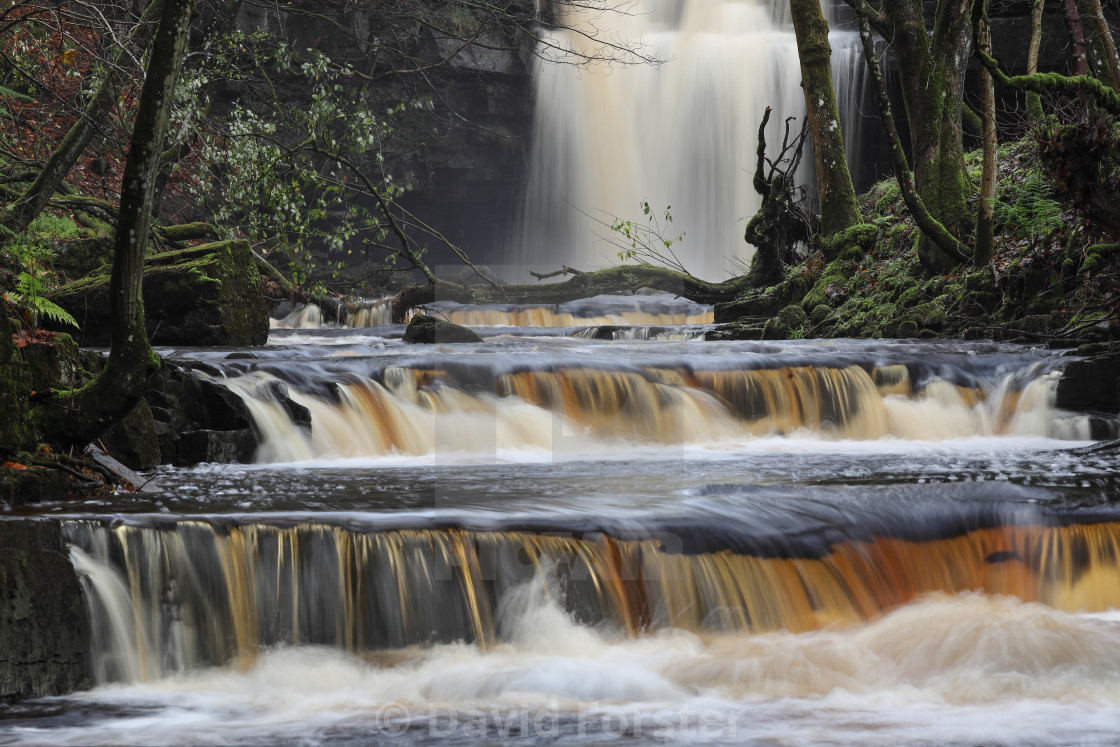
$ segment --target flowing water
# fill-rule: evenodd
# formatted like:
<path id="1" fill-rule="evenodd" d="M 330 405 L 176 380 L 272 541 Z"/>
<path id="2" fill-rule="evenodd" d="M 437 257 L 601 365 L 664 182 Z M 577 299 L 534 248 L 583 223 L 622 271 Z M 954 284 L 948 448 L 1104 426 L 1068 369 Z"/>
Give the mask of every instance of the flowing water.
<path id="1" fill-rule="evenodd" d="M 742 240 L 746 224 L 761 204 L 752 184 L 759 123 L 767 106 L 775 110 L 767 135 L 771 158 L 781 149 L 786 118 L 794 116 L 792 134 L 799 132 L 805 108 L 795 41 L 787 4 L 773 0 L 638 0 L 619 3 L 593 2 L 556 5 L 569 28 L 547 34 L 534 74 L 535 112 L 528 185 L 520 229 L 513 238 L 512 262 L 530 269 L 552 268 L 559 261 L 585 271 L 615 264 L 621 247 L 612 242 L 611 225 L 621 218 L 646 226 L 640 203 L 647 202 L 658 220 L 668 207 L 674 222 L 663 222 L 663 238 L 674 240 L 685 234 L 678 258 L 691 273 L 714 281 L 743 273 L 753 249 Z M 857 169 L 865 75 L 857 33 L 836 29 L 831 35 L 833 75 L 850 164 Z M 634 55 L 620 54 L 617 45 L 629 43 L 643 56 L 663 61 L 662 65 L 625 65 Z M 509 280 L 532 282 L 527 273 Z M 812 168 L 804 168 L 802 178 L 810 181 Z"/>
<path id="2" fill-rule="evenodd" d="M 0 720 L 0 743 L 49 744 L 585 743 L 836 744 L 1110 744 L 1120 722 L 1120 462 L 1114 452 L 1087 453 L 1088 418 L 1054 409 L 1054 389 L 1064 358 L 1053 351 L 990 343 L 813 341 L 716 343 L 679 339 L 706 326 L 675 327 L 664 315 L 683 313 L 666 298 L 589 300 L 580 311 L 444 308 L 486 325 L 482 344 L 404 345 L 398 327 L 277 329 L 268 347 L 250 350 L 162 350 L 163 354 L 241 395 L 261 441 L 255 464 L 160 469 L 161 493 L 42 506 L 38 518 L 60 522 L 86 596 L 92 628 L 93 691 L 10 706 Z M 568 322 L 609 319 L 633 336 L 597 336 Z M 643 339 L 637 319 L 655 322 L 664 339 Z M 518 327 L 560 318 L 560 328 Z"/>

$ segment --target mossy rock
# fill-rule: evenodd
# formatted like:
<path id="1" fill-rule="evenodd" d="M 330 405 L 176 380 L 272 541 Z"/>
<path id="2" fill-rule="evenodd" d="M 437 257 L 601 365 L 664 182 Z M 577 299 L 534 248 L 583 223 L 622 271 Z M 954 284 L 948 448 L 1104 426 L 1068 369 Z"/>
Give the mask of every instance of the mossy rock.
<path id="1" fill-rule="evenodd" d="M 832 313 L 832 309 L 824 304 L 820 304 L 812 309 L 812 312 L 809 317 L 813 324 L 818 325 L 824 322 Z"/>
<path id="2" fill-rule="evenodd" d="M 456 343 L 469 343 L 482 341 L 478 334 L 468 328 L 428 315 L 418 314 L 410 322 L 403 337 L 404 342 L 414 344 Z"/>
<path id="3" fill-rule="evenodd" d="M 78 386 L 80 376 L 79 353 L 77 345 L 69 334 L 60 334 L 52 340 L 32 342 L 19 349 L 19 353 L 27 367 L 30 384 L 33 390 L 60 389 Z"/>
<path id="4" fill-rule="evenodd" d="M 788 282 L 784 282 L 757 292 L 753 292 L 733 301 L 714 304 L 714 321 L 718 323 L 729 323 L 747 317 L 771 317 L 792 300 L 792 296 L 799 289 Z"/>
<path id="5" fill-rule="evenodd" d="M 856 224 L 830 237 L 820 240 L 821 250 L 826 258 L 839 258 L 850 261 L 859 261 L 871 248 L 880 230 L 879 226 L 872 224 Z"/>
<path id="6" fill-rule="evenodd" d="M 805 329 L 808 325 L 809 317 L 799 305 L 791 305 L 784 308 L 773 318 L 767 322 L 763 331 L 763 339 L 786 339 L 803 336 Z"/>
<path id="7" fill-rule="evenodd" d="M 923 300 L 925 295 L 922 288 L 915 283 L 915 284 L 898 295 L 897 302 L 900 306 L 907 308 L 913 307 L 919 304 Z"/>
<path id="8" fill-rule="evenodd" d="M 914 307 L 907 313 L 907 317 L 915 321 L 921 330 L 939 331 L 943 330 L 947 322 L 947 315 L 943 306 L 938 301 L 931 301 Z"/>
<path id="9" fill-rule="evenodd" d="M 269 324 L 266 304 L 249 244 L 244 241 L 223 241 L 197 247 L 153 255 L 146 260 L 143 287 L 146 327 L 152 345 L 231 346 L 261 345 L 267 341 Z M 78 337 L 82 346 L 106 346 L 110 340 L 108 275 L 94 275 L 60 287 L 49 297 L 77 319 L 81 327 Z"/>
<path id="10" fill-rule="evenodd" d="M 895 337 L 906 339 L 917 338 L 919 333 L 918 324 L 912 319 L 903 319 L 897 326 L 895 330 Z"/>
<path id="11" fill-rule="evenodd" d="M 827 265 L 818 280 L 802 299 L 800 305 L 804 309 L 810 311 L 820 305 L 837 306 L 847 296 L 854 278 L 858 271 L 858 264 L 844 260 L 836 260 Z"/>
<path id="12" fill-rule="evenodd" d="M 991 289 L 995 283 L 991 271 L 986 269 L 981 271 L 971 273 L 965 276 L 964 281 L 964 286 L 967 291 L 980 292 Z"/>
<path id="13" fill-rule="evenodd" d="M 705 340 L 714 342 L 742 340 L 763 340 L 764 329 L 769 320 L 762 318 L 744 317 L 737 321 L 721 325 L 705 335 Z"/>

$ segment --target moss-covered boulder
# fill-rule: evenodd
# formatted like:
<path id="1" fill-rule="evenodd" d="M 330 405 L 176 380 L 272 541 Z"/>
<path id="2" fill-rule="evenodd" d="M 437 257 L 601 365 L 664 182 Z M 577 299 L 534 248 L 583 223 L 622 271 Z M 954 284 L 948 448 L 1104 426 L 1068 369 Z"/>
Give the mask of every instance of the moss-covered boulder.
<path id="1" fill-rule="evenodd" d="M 766 323 L 763 333 L 763 338 L 769 340 L 799 338 L 803 337 L 809 322 L 809 317 L 799 305 L 790 305 L 783 309 L 773 318 Z"/>
<path id="2" fill-rule="evenodd" d="M 147 332 L 153 345 L 242 346 L 265 344 L 269 326 L 266 303 L 248 242 L 232 240 L 153 255 L 146 260 L 143 287 Z M 100 273 L 60 287 L 50 298 L 72 314 L 80 324 L 79 343 L 84 346 L 109 345 L 110 335 L 108 294 L 110 276 Z"/>
<path id="3" fill-rule="evenodd" d="M 403 338 L 404 342 L 416 344 L 451 343 L 460 343 L 481 342 L 479 335 L 470 329 L 432 316 L 419 314 L 410 321 Z"/>

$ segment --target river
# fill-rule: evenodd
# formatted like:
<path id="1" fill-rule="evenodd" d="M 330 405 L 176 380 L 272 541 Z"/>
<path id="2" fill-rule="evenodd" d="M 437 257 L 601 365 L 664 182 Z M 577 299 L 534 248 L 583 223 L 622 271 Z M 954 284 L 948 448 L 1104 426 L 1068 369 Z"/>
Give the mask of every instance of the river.
<path id="1" fill-rule="evenodd" d="M 36 515 L 62 524 L 91 615 L 94 690 L 9 706 L 0 720 L 0 742 L 20 744 L 364 744 L 373 742 L 495 744 L 1107 744 L 1120 727 L 1120 530 L 1120 461 L 1114 452 L 1089 453 L 1087 418 L 1053 409 L 1060 352 L 985 342 L 873 341 L 703 342 L 704 311 L 653 298 L 636 329 L 625 311 L 592 305 L 583 318 L 614 328 L 485 326 L 482 344 L 404 345 L 400 327 L 276 329 L 268 347 L 250 350 L 161 350 L 162 354 L 241 394 L 260 434 L 256 464 L 158 469 L 160 492 L 39 506 Z M 549 319 L 546 310 L 468 310 L 479 323 Z"/>

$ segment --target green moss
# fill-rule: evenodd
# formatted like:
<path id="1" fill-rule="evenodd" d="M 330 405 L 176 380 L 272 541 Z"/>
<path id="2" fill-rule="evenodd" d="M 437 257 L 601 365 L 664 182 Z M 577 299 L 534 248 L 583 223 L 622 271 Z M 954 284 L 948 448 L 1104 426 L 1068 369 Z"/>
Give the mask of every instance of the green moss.
<path id="1" fill-rule="evenodd" d="M 914 307 L 910 312 L 910 318 L 917 322 L 920 328 L 936 331 L 940 331 L 945 327 L 947 320 L 947 315 L 943 306 L 938 301 L 933 301 Z"/>
<path id="2" fill-rule="evenodd" d="M 820 304 L 813 308 L 810 315 L 810 319 L 814 325 L 819 325 L 822 323 L 833 313 L 831 308 L 824 304 Z"/>
<path id="3" fill-rule="evenodd" d="M 904 292 L 900 294 L 897 301 L 900 306 L 908 308 L 915 306 L 924 298 L 924 291 L 916 283 Z"/>
<path id="4" fill-rule="evenodd" d="M 819 305 L 837 305 L 842 301 L 841 297 L 847 294 L 852 284 L 854 275 L 858 273 L 858 265 L 848 260 L 837 259 L 826 266 L 820 277 L 809 291 L 804 296 L 800 305 L 804 309 L 812 310 Z"/>
<path id="5" fill-rule="evenodd" d="M 154 334 L 153 343 L 232 345 L 262 344 L 267 340 L 268 320 L 260 280 L 249 244 L 243 241 L 224 241 L 156 255 L 146 259 L 143 285 L 149 336 Z M 108 275 L 98 274 L 67 284 L 51 294 L 50 298 L 78 318 L 81 325 L 83 345 L 102 345 L 108 343 Z"/>
<path id="6" fill-rule="evenodd" d="M 883 216 L 896 211 L 901 201 L 901 193 L 896 180 L 892 177 L 881 181 L 872 186 L 867 194 L 867 201 L 871 206 L 875 215 Z"/>

